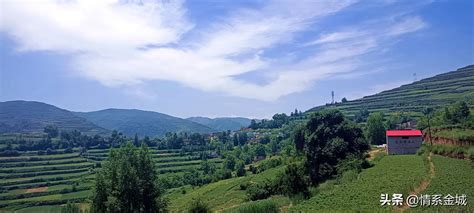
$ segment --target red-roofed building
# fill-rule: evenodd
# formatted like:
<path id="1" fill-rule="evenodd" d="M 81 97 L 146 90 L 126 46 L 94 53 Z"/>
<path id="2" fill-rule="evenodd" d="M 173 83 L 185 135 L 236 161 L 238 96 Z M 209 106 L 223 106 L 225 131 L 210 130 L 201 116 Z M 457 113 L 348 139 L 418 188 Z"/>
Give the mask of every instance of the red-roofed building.
<path id="1" fill-rule="evenodd" d="M 422 144 L 423 136 L 422 132 L 419 130 L 386 130 L 386 140 L 387 144 L 386 148 L 388 154 L 415 154 Z"/>

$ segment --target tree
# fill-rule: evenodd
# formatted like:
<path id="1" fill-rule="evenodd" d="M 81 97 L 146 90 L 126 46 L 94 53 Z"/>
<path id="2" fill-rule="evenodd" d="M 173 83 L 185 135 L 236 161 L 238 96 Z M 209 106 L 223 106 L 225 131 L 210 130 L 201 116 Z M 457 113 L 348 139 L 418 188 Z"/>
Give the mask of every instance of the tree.
<path id="1" fill-rule="evenodd" d="M 373 113 L 368 117 L 367 124 L 367 138 L 370 143 L 376 145 L 384 144 L 385 142 L 385 128 L 383 120 L 383 114 L 379 112 L 377 113 Z"/>
<path id="2" fill-rule="evenodd" d="M 139 148 L 135 147 L 130 142 L 118 149 L 112 149 L 107 160 L 103 164 L 102 168 L 96 173 L 96 182 L 94 188 L 94 193 L 92 199 L 92 208 L 94 212 L 161 212 L 166 211 L 167 203 L 162 197 L 163 192 L 158 182 L 158 176 L 153 159 L 148 149 L 144 144 Z"/>
<path id="3" fill-rule="evenodd" d="M 244 162 L 240 161 L 238 161 L 235 167 L 236 167 L 236 174 L 238 177 L 245 176 L 245 166 Z"/>
<path id="4" fill-rule="evenodd" d="M 310 196 L 309 190 L 308 177 L 304 173 L 305 170 L 302 164 L 298 163 L 290 163 L 287 167 L 282 175 L 279 176 L 277 185 L 280 186 L 280 191 L 286 195 L 293 196 L 298 194 L 302 194 L 306 198 Z"/>
<path id="5" fill-rule="evenodd" d="M 368 116 L 369 116 L 369 112 L 367 108 L 368 107 L 364 107 L 360 109 L 355 115 L 355 122 L 358 123 L 365 122 Z"/>
<path id="6" fill-rule="evenodd" d="M 305 141 L 305 135 L 304 130 L 305 130 L 303 125 L 301 125 L 296 127 L 293 133 L 293 140 L 296 150 L 298 153 L 302 153 L 304 149 Z"/>
<path id="7" fill-rule="evenodd" d="M 223 168 L 231 170 L 235 170 L 234 169 L 236 163 L 236 160 L 234 156 L 232 155 L 228 155 L 224 161 L 223 164 Z"/>
<path id="8" fill-rule="evenodd" d="M 201 164 L 201 169 L 204 173 L 205 174 L 213 174 L 215 172 L 216 168 L 214 164 L 215 163 L 212 163 L 206 160 L 204 160 Z"/>
<path id="9" fill-rule="evenodd" d="M 266 157 L 266 153 L 265 148 L 262 144 L 258 144 L 256 147 L 255 152 L 256 156 L 264 158 Z"/>
<path id="10" fill-rule="evenodd" d="M 339 110 L 323 110 L 312 114 L 309 120 L 306 124 L 306 135 L 305 139 L 306 143 L 305 151 L 306 155 L 305 167 L 309 174 L 310 182 L 314 185 L 334 176 L 337 174 L 336 165 L 350 155 L 354 155 L 363 158 L 363 155 L 370 147 L 364 139 L 362 131 L 357 125 L 345 119 L 344 115 Z"/>
<path id="11" fill-rule="evenodd" d="M 249 128 L 254 129 L 258 129 L 258 125 L 255 119 L 252 119 L 250 124 L 249 127 Z"/>
<path id="12" fill-rule="evenodd" d="M 44 134 L 45 132 L 48 136 L 48 137 L 52 138 L 56 138 L 59 134 L 59 132 L 57 126 L 52 125 L 48 125 L 44 127 Z"/>
<path id="13" fill-rule="evenodd" d="M 140 145 L 139 142 L 138 136 L 136 132 L 134 136 L 133 144 L 137 147 Z"/>
<path id="14" fill-rule="evenodd" d="M 346 103 L 348 101 L 344 96 L 341 101 L 342 103 Z"/>
<path id="15" fill-rule="evenodd" d="M 469 118 L 470 112 L 469 107 L 466 102 L 462 101 L 458 101 L 460 102 L 456 102 L 452 107 L 452 117 L 454 122 L 453 123 L 461 122 L 464 121 Z"/>

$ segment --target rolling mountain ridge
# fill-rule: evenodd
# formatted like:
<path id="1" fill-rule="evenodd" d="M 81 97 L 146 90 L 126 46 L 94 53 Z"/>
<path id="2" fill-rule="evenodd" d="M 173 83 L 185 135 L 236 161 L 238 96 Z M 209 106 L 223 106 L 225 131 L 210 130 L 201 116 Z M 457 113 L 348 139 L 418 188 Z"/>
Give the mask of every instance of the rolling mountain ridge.
<path id="1" fill-rule="evenodd" d="M 247 127 L 250 125 L 251 119 L 240 117 L 223 117 L 211 119 L 212 118 L 202 117 L 191 117 L 186 119 L 194 122 L 199 123 L 212 128 L 216 130 L 223 131 L 229 130 L 234 131 L 241 129 L 243 127 Z"/>
<path id="2" fill-rule="evenodd" d="M 60 130 L 64 130 L 68 131 L 77 130 L 87 134 L 104 134 L 110 132 L 110 131 L 92 123 L 84 118 L 77 116 L 72 112 L 59 108 L 55 106 L 39 102 L 31 101 L 9 101 L 5 102 L 0 102 L 0 133 L 19 133 L 42 132 L 45 126 L 50 125 L 56 125 Z"/>
<path id="3" fill-rule="evenodd" d="M 133 136 L 135 133 L 142 137 L 145 136 L 162 136 L 168 132 L 186 132 L 209 133 L 214 132 L 215 130 L 207 126 L 187 120 L 156 112 L 131 109 L 107 109 L 103 110 L 90 112 L 76 112 L 75 114 L 88 120 L 95 124 L 111 130 L 116 130 L 123 133 L 128 136 Z"/>

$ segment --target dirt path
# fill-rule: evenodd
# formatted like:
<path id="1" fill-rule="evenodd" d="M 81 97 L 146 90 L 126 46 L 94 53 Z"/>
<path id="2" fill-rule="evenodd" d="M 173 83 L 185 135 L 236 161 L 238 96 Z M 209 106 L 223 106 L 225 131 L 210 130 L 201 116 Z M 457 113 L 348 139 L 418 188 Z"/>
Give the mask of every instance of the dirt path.
<path id="1" fill-rule="evenodd" d="M 428 156 L 429 168 L 430 166 L 429 174 L 428 178 L 421 181 L 419 185 L 408 194 L 410 195 L 418 195 L 426 189 L 429 185 L 431 181 L 435 176 L 435 168 L 434 164 L 432 160 L 432 154 L 431 152 Z M 403 212 L 410 208 L 409 206 L 404 203 L 405 204 L 399 207 L 397 205 L 396 211 Z"/>
<path id="2" fill-rule="evenodd" d="M 368 160 L 370 161 L 374 159 L 377 153 L 379 153 L 385 151 L 383 148 L 376 148 L 371 150 L 367 153 L 369 154 Z"/>

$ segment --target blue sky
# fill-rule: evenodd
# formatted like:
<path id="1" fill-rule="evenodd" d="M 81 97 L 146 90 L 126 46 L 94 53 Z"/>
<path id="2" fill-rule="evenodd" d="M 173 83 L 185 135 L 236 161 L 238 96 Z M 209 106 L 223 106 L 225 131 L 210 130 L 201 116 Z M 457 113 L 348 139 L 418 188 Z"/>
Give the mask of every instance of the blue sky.
<path id="1" fill-rule="evenodd" d="M 275 113 L 292 111 L 296 108 L 303 110 L 329 102 L 331 90 L 335 90 L 336 100 L 345 97 L 351 100 L 412 82 L 414 72 L 418 80 L 474 63 L 473 2 L 468 0 L 436 1 L 245 1 L 116 1 L 19 1 L 7 0 L 0 3 L 0 100 L 32 100 L 45 102 L 74 111 L 92 111 L 107 108 L 134 108 L 161 112 L 180 117 L 199 116 L 219 117 L 226 116 L 240 116 L 256 118 L 270 117 Z"/>

